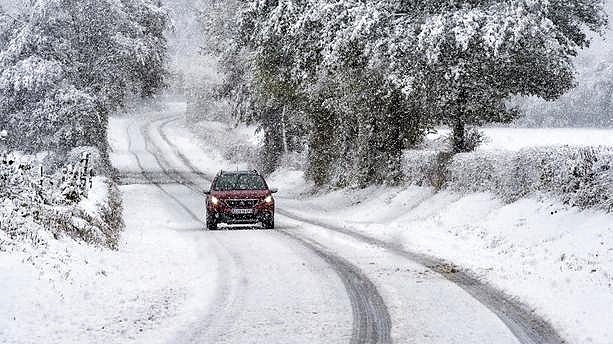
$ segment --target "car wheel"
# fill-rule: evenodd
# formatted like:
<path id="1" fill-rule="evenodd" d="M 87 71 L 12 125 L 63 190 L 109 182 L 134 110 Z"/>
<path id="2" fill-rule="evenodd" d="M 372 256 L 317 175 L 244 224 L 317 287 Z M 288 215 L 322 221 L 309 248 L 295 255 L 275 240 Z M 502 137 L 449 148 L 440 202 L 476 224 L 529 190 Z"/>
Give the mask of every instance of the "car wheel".
<path id="1" fill-rule="evenodd" d="M 206 224 L 207 230 L 211 231 L 213 230 L 217 230 L 217 225 L 216 221 L 215 221 L 211 219 L 207 219 Z"/>
<path id="2" fill-rule="evenodd" d="M 263 223 L 263 227 L 266 229 L 274 229 L 275 227 L 274 217 L 269 220 L 264 221 Z"/>

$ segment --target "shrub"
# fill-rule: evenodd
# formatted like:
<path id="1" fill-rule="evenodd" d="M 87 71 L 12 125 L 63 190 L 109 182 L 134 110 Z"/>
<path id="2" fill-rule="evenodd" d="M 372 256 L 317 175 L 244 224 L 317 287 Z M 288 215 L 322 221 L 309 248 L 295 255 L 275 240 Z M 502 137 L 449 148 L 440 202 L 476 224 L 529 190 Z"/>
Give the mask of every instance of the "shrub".
<path id="1" fill-rule="evenodd" d="M 436 163 L 436 158 L 439 153 L 440 152 L 428 150 L 407 150 L 403 156 L 402 166 L 405 182 L 411 185 L 424 186 L 433 186 L 431 182 L 432 179 L 430 175 L 433 170 Z"/>
<path id="2" fill-rule="evenodd" d="M 8 240 L 0 240 L 0 249 L 5 250 L 7 245 L 20 242 L 36 246 L 44 244 L 46 238 L 67 235 L 77 240 L 113 248 L 117 246 L 119 231 L 122 227 L 121 216 L 121 201 L 116 186 L 112 181 L 101 177 L 92 179 L 82 163 L 74 165 L 69 163 L 75 157 L 69 154 L 66 160 L 68 164 L 52 174 L 44 174 L 33 157 L 3 153 L 0 159 L 0 230 Z M 80 202 L 86 198 L 91 186 L 96 183 L 103 183 L 105 185 L 97 184 L 97 190 L 107 190 L 105 195 L 96 195 L 100 200 L 93 211 L 82 208 Z"/>
<path id="3" fill-rule="evenodd" d="M 492 192 L 508 203 L 529 195 L 543 193 L 554 195 L 570 206 L 585 207 L 597 207 L 613 212 L 613 147 L 564 147 L 528 148 L 516 152 L 504 151 L 484 151 L 456 154 L 448 160 L 442 159 L 442 153 L 407 151 L 404 158 L 404 170 L 407 181 L 412 184 L 433 186 L 437 191 L 442 187 L 453 191 L 464 192 Z"/>

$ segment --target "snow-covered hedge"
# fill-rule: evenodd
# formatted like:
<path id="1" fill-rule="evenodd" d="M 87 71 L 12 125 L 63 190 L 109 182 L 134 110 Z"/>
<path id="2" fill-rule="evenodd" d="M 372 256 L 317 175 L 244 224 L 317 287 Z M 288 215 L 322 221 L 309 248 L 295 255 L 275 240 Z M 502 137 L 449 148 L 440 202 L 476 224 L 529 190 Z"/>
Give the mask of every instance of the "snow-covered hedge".
<path id="1" fill-rule="evenodd" d="M 421 186 L 432 186 L 439 191 L 447 181 L 447 164 L 451 156 L 449 153 L 440 152 L 431 150 L 411 150 L 404 153 L 402 164 L 404 176 L 408 183 Z"/>
<path id="2" fill-rule="evenodd" d="M 63 168 L 48 175 L 43 165 L 33 157 L 10 153 L 2 153 L 0 157 L 0 251 L 18 247 L 39 246 L 52 239 L 66 236 L 89 243 L 113 248 L 117 246 L 119 229 L 121 229 L 121 200 L 116 186 L 110 179 L 103 177 L 94 177 L 88 166 L 103 166 L 99 161 L 100 155 L 90 149 L 80 149 L 88 152 L 86 159 L 76 151 L 70 153 Z M 69 162 L 77 160 L 77 164 Z"/>
<path id="3" fill-rule="evenodd" d="M 516 152 L 506 151 L 481 151 L 459 154 L 453 156 L 433 151 L 407 151 L 404 157 L 403 166 L 406 179 L 408 183 L 452 190 L 462 192 L 492 192 L 508 203 L 531 194 L 545 193 L 554 195 L 571 206 L 584 207 L 597 207 L 613 212 L 613 147 L 579 147 L 563 146 L 564 147 L 528 148 Z"/>

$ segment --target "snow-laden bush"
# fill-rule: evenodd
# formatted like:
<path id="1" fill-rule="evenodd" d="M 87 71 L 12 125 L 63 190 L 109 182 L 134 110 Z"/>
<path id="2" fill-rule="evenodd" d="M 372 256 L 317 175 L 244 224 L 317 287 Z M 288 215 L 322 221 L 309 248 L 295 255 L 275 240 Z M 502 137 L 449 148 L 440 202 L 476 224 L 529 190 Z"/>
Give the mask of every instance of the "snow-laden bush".
<path id="1" fill-rule="evenodd" d="M 613 147 L 565 147 L 528 148 L 516 152 L 504 151 L 481 151 L 454 155 L 448 162 L 441 158 L 440 153 L 409 151 L 405 154 L 404 161 L 405 178 L 409 184 L 426 185 L 462 192 L 492 192 L 508 203 L 528 195 L 544 193 L 555 195 L 567 204 L 579 207 L 597 207 L 613 212 Z M 441 185 L 438 171 L 445 171 L 445 182 Z"/>
<path id="2" fill-rule="evenodd" d="M 92 177 L 88 166 L 90 155 L 95 162 L 96 156 L 91 150 L 90 154 L 84 155 L 76 165 L 70 164 L 71 156 L 67 157 L 65 166 L 52 174 L 47 174 L 44 167 L 33 157 L 2 153 L 0 157 L 0 233 L 0 250 L 5 250 L 10 246 L 25 244 L 29 246 L 43 245 L 50 238 L 58 238 L 66 235 L 78 240 L 110 247 L 116 247 L 118 238 L 118 232 L 121 227 L 121 203 L 116 186 L 108 179 L 101 177 Z"/>
<path id="3" fill-rule="evenodd" d="M 448 162 L 450 157 L 450 153 L 427 150 L 410 150 L 403 156 L 403 170 L 406 182 L 413 185 L 424 186 L 432 186 L 437 190 L 443 188 L 446 182 L 448 173 L 447 168 Z"/>

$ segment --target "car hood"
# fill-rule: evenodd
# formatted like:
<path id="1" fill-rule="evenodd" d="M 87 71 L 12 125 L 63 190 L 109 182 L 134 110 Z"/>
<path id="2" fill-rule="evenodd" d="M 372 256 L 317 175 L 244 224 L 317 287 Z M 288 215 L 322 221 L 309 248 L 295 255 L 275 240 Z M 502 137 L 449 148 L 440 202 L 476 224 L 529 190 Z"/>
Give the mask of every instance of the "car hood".
<path id="1" fill-rule="evenodd" d="M 235 190 L 231 191 L 214 191 L 210 194 L 220 199 L 261 199 L 267 197 L 272 193 L 268 190 Z"/>

